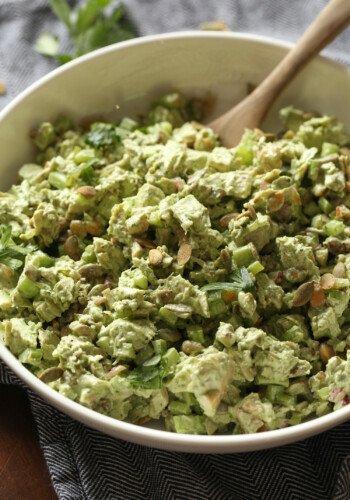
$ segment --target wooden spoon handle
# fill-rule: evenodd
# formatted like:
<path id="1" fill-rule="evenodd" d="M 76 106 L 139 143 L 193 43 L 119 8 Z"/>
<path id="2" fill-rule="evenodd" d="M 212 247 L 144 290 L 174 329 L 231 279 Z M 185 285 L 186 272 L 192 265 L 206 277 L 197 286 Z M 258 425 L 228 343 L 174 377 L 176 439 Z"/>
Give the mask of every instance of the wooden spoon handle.
<path id="1" fill-rule="evenodd" d="M 267 77 L 256 89 L 251 95 L 253 100 L 264 100 L 265 108 L 261 110 L 262 114 L 261 121 L 269 109 L 271 104 L 296 74 L 317 54 L 342 31 L 343 31 L 350 22 L 350 0 L 330 0 L 329 2 L 299 40 L 297 44 L 293 47 L 285 57 Z"/>

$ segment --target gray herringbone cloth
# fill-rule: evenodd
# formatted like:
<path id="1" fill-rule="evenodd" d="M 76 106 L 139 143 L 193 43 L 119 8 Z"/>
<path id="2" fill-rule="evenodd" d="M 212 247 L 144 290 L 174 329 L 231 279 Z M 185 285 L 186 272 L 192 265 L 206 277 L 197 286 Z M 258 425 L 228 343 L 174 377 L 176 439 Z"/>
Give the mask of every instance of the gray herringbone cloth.
<path id="1" fill-rule="evenodd" d="M 350 499 L 350 422 L 306 441 L 276 449 L 253 453 L 221 456 L 215 455 L 205 456 L 175 453 L 149 449 L 105 436 L 78 423 L 54 409 L 28 390 L 42 446 L 56 492 L 61 500 L 85 499 L 94 500 L 224 500 L 228 499 L 249 500 L 259 499 L 272 500 L 299 500 Z M 124 0 L 130 17 L 138 27 L 140 35 L 196 28 L 202 22 L 221 19 L 233 30 L 263 34 L 287 40 L 295 41 L 319 10 L 326 4 L 325 0 Z M 1 108 L 28 85 L 52 69 L 55 65 L 34 52 L 32 46 L 40 31 L 51 31 L 64 37 L 64 28 L 53 18 L 46 0 L 0 0 L 0 80 L 6 82 L 8 94 L 0 99 Z M 348 29 L 325 53 L 340 62 L 350 63 L 350 33 Z M 0 362 L 0 382 L 17 384 L 19 380 Z"/>

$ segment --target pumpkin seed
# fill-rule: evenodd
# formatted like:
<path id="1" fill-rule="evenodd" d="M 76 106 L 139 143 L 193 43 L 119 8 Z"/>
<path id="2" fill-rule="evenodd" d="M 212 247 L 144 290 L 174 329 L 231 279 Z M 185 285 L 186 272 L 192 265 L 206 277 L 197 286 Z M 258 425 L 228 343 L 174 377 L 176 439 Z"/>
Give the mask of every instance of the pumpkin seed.
<path id="1" fill-rule="evenodd" d="M 192 252 L 192 248 L 191 244 L 185 241 L 180 244 L 180 245 L 177 256 L 178 264 L 181 266 L 183 266 L 190 260 Z"/>
<path id="2" fill-rule="evenodd" d="M 312 307 L 321 307 L 325 304 L 326 298 L 326 296 L 324 290 L 319 286 L 315 286 L 315 288 L 312 294 L 312 296 L 310 300 L 310 303 Z"/>
<path id="3" fill-rule="evenodd" d="M 92 186 L 88 186 L 82 186 L 77 189 L 77 193 L 81 194 L 83 196 L 88 198 L 92 198 L 96 196 L 96 189 Z"/>
<path id="4" fill-rule="evenodd" d="M 310 300 L 314 291 L 315 283 L 312 281 L 303 284 L 296 290 L 293 301 L 293 307 L 299 307 L 304 305 L 308 303 Z"/>
<path id="5" fill-rule="evenodd" d="M 83 238 L 86 236 L 87 232 L 86 227 L 84 222 L 80 220 L 72 220 L 70 224 L 70 229 L 71 233 L 79 237 L 79 238 Z"/>
<path id="6" fill-rule="evenodd" d="M 40 374 L 38 378 L 43 382 L 45 383 L 49 383 L 59 379 L 60 378 L 61 378 L 64 372 L 63 368 L 57 367 L 51 367 L 46 369 Z"/>
<path id="7" fill-rule="evenodd" d="M 276 191 L 268 200 L 267 207 L 270 212 L 275 212 L 281 209 L 284 204 L 285 200 L 284 192 L 280 191 Z"/>
<path id="8" fill-rule="evenodd" d="M 155 249 L 156 247 L 156 245 L 152 242 L 149 240 L 144 239 L 140 238 L 135 238 L 135 240 L 140 246 L 144 248 Z"/>
<path id="9" fill-rule="evenodd" d="M 101 265 L 91 263 L 93 264 L 86 264 L 82 266 L 79 270 L 79 272 L 82 276 L 88 280 L 91 280 L 100 277 L 104 274 L 104 271 Z"/>
<path id="10" fill-rule="evenodd" d="M 157 333 L 157 335 L 162 339 L 171 342 L 176 342 L 181 339 L 181 335 L 178 331 L 174 330 L 166 329 L 159 329 Z"/>
<path id="11" fill-rule="evenodd" d="M 66 254 L 74 260 L 79 260 L 82 252 L 79 245 L 79 241 L 76 235 L 70 235 L 66 240 L 64 244 L 64 250 Z"/>
<path id="12" fill-rule="evenodd" d="M 236 213 L 228 213 L 220 218 L 219 223 L 220 226 L 224 228 L 227 228 L 231 220 L 234 220 L 239 215 Z"/>
<path id="13" fill-rule="evenodd" d="M 329 345 L 325 343 L 321 343 L 321 344 L 319 348 L 319 353 L 321 361 L 326 364 L 331 357 L 335 356 L 335 352 L 332 346 Z"/>
<path id="14" fill-rule="evenodd" d="M 161 290 L 159 293 L 159 297 L 162 303 L 164 304 L 168 304 L 173 299 L 174 293 L 172 290 Z"/>
<path id="15" fill-rule="evenodd" d="M 334 275 L 330 273 L 326 273 L 321 276 L 320 283 L 321 287 L 325 290 L 332 289 L 335 285 L 336 280 Z"/>
<path id="16" fill-rule="evenodd" d="M 333 269 L 333 270 L 332 274 L 337 278 L 344 278 L 346 275 L 346 268 L 344 263 L 342 262 L 338 262 Z"/>

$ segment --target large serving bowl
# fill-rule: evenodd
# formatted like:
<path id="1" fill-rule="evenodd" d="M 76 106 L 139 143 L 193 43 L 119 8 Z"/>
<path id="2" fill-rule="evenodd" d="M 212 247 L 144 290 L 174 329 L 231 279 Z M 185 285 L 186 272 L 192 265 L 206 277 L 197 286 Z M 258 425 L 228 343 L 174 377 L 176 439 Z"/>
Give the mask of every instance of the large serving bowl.
<path id="1" fill-rule="evenodd" d="M 29 136 L 30 130 L 41 121 L 53 119 L 62 112 L 76 119 L 95 114 L 113 118 L 136 114 L 145 110 L 154 97 L 173 88 L 186 94 L 203 96 L 210 92 L 215 98 L 213 116 L 227 109 L 246 95 L 248 84 L 255 85 L 262 80 L 290 48 L 290 44 L 257 36 L 228 33 L 187 32 L 147 37 L 114 45 L 85 56 L 54 71 L 27 89 L 0 113 L 0 189 L 7 189 L 16 179 L 16 173 L 21 164 L 30 161 L 34 153 Z M 34 391 L 58 409 L 89 426 L 110 435 L 137 443 L 170 450 L 203 453 L 226 453 L 256 450 L 286 444 L 316 434 L 350 419 L 350 405 L 331 414 L 288 428 L 249 435 L 204 436 L 176 434 L 155 428 L 137 426 L 110 418 L 82 406 L 60 395 L 29 372 L 0 341 L 0 358 Z M 264 129 L 278 130 L 278 108 L 292 103 L 303 108 L 337 115 L 350 127 L 350 109 L 346 105 L 350 90 L 350 72 L 343 66 L 319 57 L 302 72 L 277 101 L 266 120 Z"/>

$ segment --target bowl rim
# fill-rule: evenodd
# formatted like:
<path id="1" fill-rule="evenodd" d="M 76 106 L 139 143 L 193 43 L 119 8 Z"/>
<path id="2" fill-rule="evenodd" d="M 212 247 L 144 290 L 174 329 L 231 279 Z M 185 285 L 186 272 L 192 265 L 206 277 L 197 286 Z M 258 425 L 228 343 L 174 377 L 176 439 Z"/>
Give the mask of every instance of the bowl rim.
<path id="1" fill-rule="evenodd" d="M 194 453 L 228 453 L 250 451 L 273 447 L 297 441 L 316 434 L 342 423 L 350 418 L 350 405 L 329 414 L 289 427 L 260 433 L 233 435 L 215 435 L 209 436 L 173 433 L 141 426 L 112 418 L 90 409 L 62 395 L 41 381 L 22 365 L 19 361 L 0 340 L 0 357 L 11 370 L 37 394 L 55 407 L 88 426 L 116 437 L 136 443 L 152 447 Z M 183 31 L 141 37 L 111 45 L 94 51 L 55 69 L 32 84 L 17 96 L 0 111 L 0 122 L 4 119 L 31 94 L 43 87 L 57 76 L 80 65 L 109 53 L 126 50 L 131 47 L 158 42 L 182 39 L 216 39 L 223 40 L 228 39 L 251 43 L 255 43 L 289 50 L 294 44 L 289 42 L 265 36 L 246 33 L 193 31 Z M 349 72 L 349 67 L 319 55 L 316 60 L 321 60 L 332 68 Z"/>

